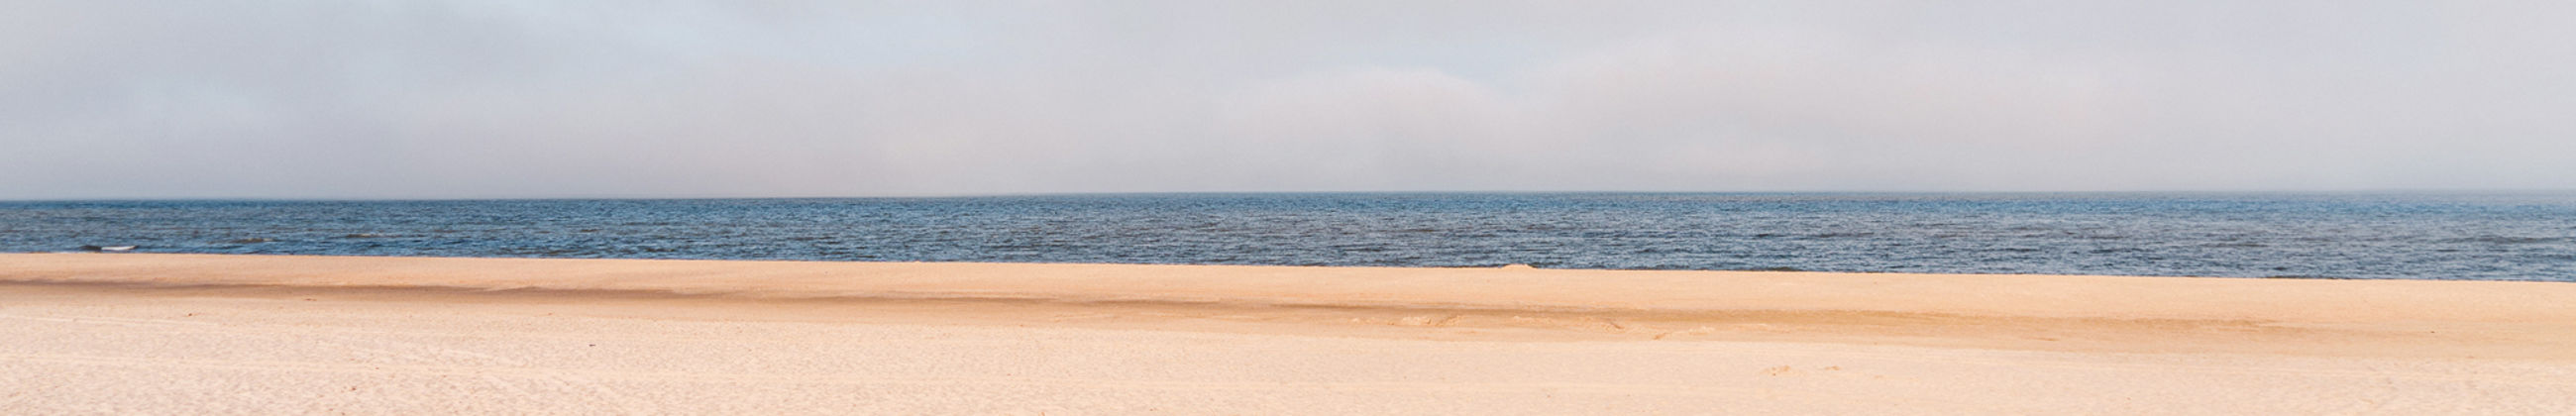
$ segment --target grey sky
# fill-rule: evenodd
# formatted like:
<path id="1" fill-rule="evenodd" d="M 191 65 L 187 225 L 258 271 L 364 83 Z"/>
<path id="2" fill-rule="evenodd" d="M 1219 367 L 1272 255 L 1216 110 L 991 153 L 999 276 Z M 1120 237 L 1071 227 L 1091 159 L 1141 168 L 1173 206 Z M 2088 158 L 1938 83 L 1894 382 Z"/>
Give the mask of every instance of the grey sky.
<path id="1" fill-rule="evenodd" d="M 2570 2 L 2072 2 L 1625 2 L 1393 1 L 1161 2 L 521 1 L 37 1 L 9 1 L 0 17 L 0 199 L 131 197 L 282 197 L 383 198 L 649 196 L 836 196 L 1071 192 L 1495 190 L 1775 191 L 1780 190 L 2289 190 L 2576 188 L 2576 27 Z"/>

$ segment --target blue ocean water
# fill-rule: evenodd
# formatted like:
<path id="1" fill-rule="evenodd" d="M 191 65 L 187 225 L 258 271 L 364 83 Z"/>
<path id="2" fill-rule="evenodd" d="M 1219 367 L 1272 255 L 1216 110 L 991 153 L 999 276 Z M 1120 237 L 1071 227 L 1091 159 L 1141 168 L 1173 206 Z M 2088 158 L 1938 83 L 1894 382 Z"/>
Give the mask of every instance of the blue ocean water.
<path id="1" fill-rule="evenodd" d="M 2576 193 L 2460 194 L 1194 194 L 824 199 L 376 201 L 121 201 L 0 203 L 0 252 L 77 251 L 83 246 L 138 246 L 135 252 L 422 256 L 1414 266 L 1495 266 L 1519 262 L 1545 268 L 1746 270 L 2576 281 Z"/>

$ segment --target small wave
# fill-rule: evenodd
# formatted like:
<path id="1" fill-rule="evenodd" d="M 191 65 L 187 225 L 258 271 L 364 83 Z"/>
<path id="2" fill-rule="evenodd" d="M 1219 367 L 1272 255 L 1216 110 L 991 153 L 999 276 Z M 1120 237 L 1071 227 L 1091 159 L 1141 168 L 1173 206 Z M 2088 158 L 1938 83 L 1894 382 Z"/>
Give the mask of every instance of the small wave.
<path id="1" fill-rule="evenodd" d="M 267 238 L 242 238 L 240 239 L 226 240 L 225 243 L 236 244 L 249 244 L 273 242 L 277 240 Z"/>
<path id="2" fill-rule="evenodd" d="M 2510 236 L 2483 236 L 2442 240 L 2443 242 L 2462 243 L 2496 244 L 2501 245 L 2547 243 L 2560 241 L 2564 239 L 2560 237 L 2532 237 Z"/>
<path id="3" fill-rule="evenodd" d="M 2265 279 L 2303 279 L 2326 280 L 2354 280 L 2356 278 L 2331 276 L 2311 275 L 2272 275 L 2270 276 L 2264 276 Z"/>
<path id="4" fill-rule="evenodd" d="M 353 233 L 341 236 L 341 238 L 385 238 L 394 237 L 397 235 L 390 234 L 368 233 Z"/>

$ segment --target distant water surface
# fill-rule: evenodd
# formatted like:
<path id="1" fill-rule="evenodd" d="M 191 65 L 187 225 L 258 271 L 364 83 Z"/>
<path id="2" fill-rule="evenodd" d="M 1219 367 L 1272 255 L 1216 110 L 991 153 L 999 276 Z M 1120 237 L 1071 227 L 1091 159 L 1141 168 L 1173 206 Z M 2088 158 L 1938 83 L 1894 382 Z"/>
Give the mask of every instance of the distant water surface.
<path id="1" fill-rule="evenodd" d="M 1404 266 L 1495 266 L 1520 262 L 1544 268 L 1746 270 L 2576 281 L 2576 193 L 2517 194 L 1260 194 L 1106 195 L 938 198 L 652 200 L 0 202 L 0 252 L 78 251 L 83 246 L 139 246 L 134 252 L 424 256 Z"/>

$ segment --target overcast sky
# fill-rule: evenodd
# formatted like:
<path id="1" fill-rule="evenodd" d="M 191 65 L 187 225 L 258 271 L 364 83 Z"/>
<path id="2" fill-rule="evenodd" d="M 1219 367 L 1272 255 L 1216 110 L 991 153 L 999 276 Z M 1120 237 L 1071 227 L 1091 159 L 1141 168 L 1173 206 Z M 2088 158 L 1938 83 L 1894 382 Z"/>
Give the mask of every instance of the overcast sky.
<path id="1" fill-rule="evenodd" d="M 177 1 L 9 0 L 0 14 L 0 199 L 237 197 L 343 198 L 835 196 L 1204 191 L 2044 191 L 2482 189 L 2576 189 L 2576 3 L 2419 1 L 1639 2 L 1392 1 L 1148 2 L 544 1 Z"/>

